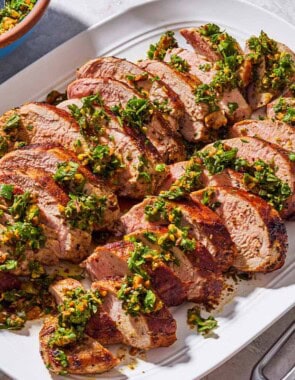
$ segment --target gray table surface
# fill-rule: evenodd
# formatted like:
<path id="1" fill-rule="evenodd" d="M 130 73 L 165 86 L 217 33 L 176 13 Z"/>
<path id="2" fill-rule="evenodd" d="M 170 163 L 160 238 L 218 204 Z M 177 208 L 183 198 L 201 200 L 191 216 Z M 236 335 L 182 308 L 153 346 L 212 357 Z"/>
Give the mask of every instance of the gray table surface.
<path id="1" fill-rule="evenodd" d="M 49 9 L 32 33 L 30 37 L 22 47 L 0 62 L 0 83 L 6 80 L 19 71 L 63 42 L 97 22 L 133 5 L 145 2 L 144 0 L 88 0 L 84 1 L 78 0 L 52 0 Z M 263 355 L 268 350 L 281 334 L 295 318 L 295 308 L 294 308 L 241 351 L 202 380 L 249 380 L 252 368 Z M 275 13 L 294 25 L 295 23 L 295 0 L 248 0 Z M 270 380 L 278 380 L 277 375 L 273 372 Z M 8 380 L 6 376 L 0 374 L 0 380 Z M 291 349 L 295 357 L 295 350 L 294 346 Z M 283 364 L 288 366 L 288 362 Z"/>

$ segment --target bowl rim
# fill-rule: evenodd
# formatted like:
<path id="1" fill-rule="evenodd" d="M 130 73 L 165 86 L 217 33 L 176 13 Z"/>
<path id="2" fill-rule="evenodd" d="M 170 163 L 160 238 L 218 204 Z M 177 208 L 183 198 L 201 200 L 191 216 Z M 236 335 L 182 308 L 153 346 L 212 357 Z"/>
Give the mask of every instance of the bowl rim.
<path id="1" fill-rule="evenodd" d="M 38 0 L 33 8 L 25 18 L 10 30 L 0 35 L 0 49 L 12 43 L 21 37 L 29 31 L 39 20 L 45 11 L 49 4 L 51 0 Z"/>

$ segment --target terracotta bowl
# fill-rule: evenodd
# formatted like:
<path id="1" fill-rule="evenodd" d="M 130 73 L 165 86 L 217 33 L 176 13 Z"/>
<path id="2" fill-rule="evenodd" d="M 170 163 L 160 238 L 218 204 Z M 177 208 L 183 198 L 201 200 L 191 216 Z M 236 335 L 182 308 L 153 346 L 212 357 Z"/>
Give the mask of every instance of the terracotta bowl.
<path id="1" fill-rule="evenodd" d="M 26 38 L 32 29 L 42 16 L 49 4 L 50 0 L 38 0 L 31 12 L 18 24 L 8 31 L 0 35 L 0 58 L 8 54 L 21 44 Z"/>

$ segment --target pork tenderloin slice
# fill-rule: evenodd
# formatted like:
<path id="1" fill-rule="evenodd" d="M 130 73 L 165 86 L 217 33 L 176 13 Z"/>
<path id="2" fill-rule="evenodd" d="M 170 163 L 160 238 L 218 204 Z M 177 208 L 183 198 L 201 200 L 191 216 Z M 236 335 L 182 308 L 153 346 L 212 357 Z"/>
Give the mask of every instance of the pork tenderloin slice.
<path id="1" fill-rule="evenodd" d="M 276 173 L 277 177 L 288 184 L 292 192 L 290 196 L 287 200 L 284 209 L 281 214 L 284 217 L 290 217 L 294 214 L 295 208 L 295 163 L 290 160 L 288 152 L 276 145 L 254 137 L 249 137 L 248 136 L 241 138 L 235 138 L 223 140 L 224 145 L 230 148 L 238 148 L 237 157 L 247 159 L 251 164 L 258 160 L 262 160 L 270 165 L 274 165 L 277 169 Z"/>
<path id="2" fill-rule="evenodd" d="M 105 183 L 99 180 L 86 168 L 81 165 L 75 154 L 60 147 L 49 145 L 29 145 L 16 151 L 13 151 L 5 155 L 0 161 L 1 168 L 5 170 L 16 170 L 25 174 L 28 168 L 33 168 L 37 170 L 43 170 L 50 174 L 51 176 L 55 174 L 59 164 L 69 162 L 73 162 L 79 165 L 77 169 L 77 173 L 82 175 L 86 181 L 83 190 L 88 195 L 95 195 L 99 197 L 106 197 L 106 209 L 101 223 L 94 226 L 96 231 L 97 230 L 105 229 L 107 227 L 111 227 L 115 220 L 117 220 L 119 215 L 119 207 L 116 197 L 108 188 Z"/>
<path id="3" fill-rule="evenodd" d="M 205 246 L 210 253 L 215 264 L 218 269 L 223 271 L 227 269 L 233 261 L 235 254 L 235 249 L 228 232 L 219 217 L 210 209 L 200 203 L 199 204 L 188 201 L 175 202 L 167 201 L 165 206 L 168 213 L 177 207 L 181 212 L 181 226 L 189 228 L 189 233 Z M 166 220 L 160 220 L 157 222 L 150 222 L 146 219 L 145 212 L 146 206 L 153 205 L 157 198 L 155 197 L 149 197 L 139 204 L 132 207 L 126 214 L 122 215 L 121 220 L 122 226 L 126 233 L 131 233 L 139 229 L 148 229 L 152 226 L 159 225 L 166 225 L 170 223 Z"/>
<path id="4" fill-rule="evenodd" d="M 184 107 L 182 103 L 179 99 L 176 93 L 159 80 L 152 80 L 154 78 L 135 64 L 125 59 L 114 57 L 99 57 L 89 61 L 77 70 L 76 74 L 78 79 L 85 78 L 111 78 L 125 83 L 131 87 L 138 89 L 147 93 L 151 101 L 166 102 L 169 109 L 169 114 L 165 113 L 165 117 L 169 120 L 170 127 L 175 131 L 177 131 L 179 127 L 179 123 L 184 115 Z"/>
<path id="5" fill-rule="evenodd" d="M 38 206 L 41 212 L 40 222 L 46 226 L 57 237 L 58 245 L 55 244 L 56 255 L 59 259 L 63 259 L 75 262 L 79 262 L 89 254 L 91 239 L 91 234 L 87 232 L 70 227 L 66 221 L 60 208 L 66 206 L 70 198 L 58 187 L 50 176 L 44 171 L 28 168 L 26 174 L 13 172 L 4 170 L 0 171 L 0 183 L 4 183 L 18 186 L 24 191 L 28 191 L 38 194 Z"/>
<path id="6" fill-rule="evenodd" d="M 277 211 L 270 206 L 267 202 L 258 197 L 243 190 L 235 189 L 228 187 L 211 187 L 195 192 L 190 195 L 193 200 L 202 200 L 204 193 L 210 191 L 210 202 L 219 202 L 219 206 L 215 210 L 222 220 L 230 234 L 231 237 L 237 248 L 237 254 L 234 260 L 233 266 L 239 270 L 246 272 L 269 272 L 278 269 L 284 264 L 287 248 L 287 234 L 285 226 Z"/>
<path id="7" fill-rule="evenodd" d="M 194 250 L 186 253 L 178 246 L 176 245 L 170 248 L 170 250 L 176 258 L 175 262 L 168 263 L 168 265 L 176 276 L 177 276 L 185 291 L 187 301 L 198 302 L 209 304 L 216 301 L 220 295 L 223 287 L 223 281 L 221 276 L 218 272 L 210 254 L 208 251 L 200 242 L 196 241 L 196 246 Z M 163 249 L 156 243 L 147 238 L 148 234 L 153 233 L 158 240 L 169 231 L 166 227 L 158 227 L 153 229 L 143 230 L 139 230 L 132 233 L 128 236 L 135 238 L 152 249 L 157 250 Z M 161 286 L 167 286 L 168 281 L 165 278 L 160 272 L 152 284 L 157 291 Z M 168 307 L 169 305 L 169 300 L 172 299 L 169 295 L 167 303 L 160 293 L 159 295 Z M 164 267 L 162 266 L 162 272 Z"/>
<path id="8" fill-rule="evenodd" d="M 118 105 L 126 106 L 127 102 L 134 97 L 143 98 L 138 92 L 128 86 L 124 83 L 108 78 L 99 78 L 95 79 L 91 78 L 84 78 L 73 81 L 68 87 L 68 98 L 79 98 L 99 93 L 107 107 L 112 107 Z M 145 136 L 154 146 L 163 160 L 168 162 L 172 162 L 180 160 L 185 156 L 185 151 L 184 146 L 179 136 L 169 128 L 169 126 L 159 111 L 154 111 L 151 121 L 146 127 L 146 131 Z"/>
<path id="9" fill-rule="evenodd" d="M 195 76 L 202 82 L 208 84 L 212 81 L 217 72 L 214 68 L 214 65 L 203 56 L 201 56 L 194 52 L 186 49 L 180 48 L 174 48 L 167 51 L 164 60 L 165 62 L 169 63 L 172 55 L 176 55 L 180 57 L 186 61 L 189 65 L 189 73 Z M 244 98 L 239 89 L 235 88 L 224 92 L 220 100 L 219 105 L 222 110 L 224 110 L 228 118 L 232 121 L 239 121 L 250 117 L 251 113 L 251 109 Z M 236 103 L 239 107 L 233 112 L 229 111 L 229 103 Z M 202 69 L 206 64 L 209 70 Z"/>
<path id="10" fill-rule="evenodd" d="M 212 43 L 208 37 L 204 36 L 200 33 L 200 28 L 186 28 L 180 30 L 180 34 L 184 37 L 187 43 L 192 46 L 196 53 L 204 56 L 210 61 L 215 62 L 224 59 L 220 52 L 216 48 Z M 248 85 L 250 81 L 252 72 L 252 65 L 250 60 L 246 59 L 242 64 L 238 71 L 244 86 Z M 239 54 L 243 55 L 244 53 L 240 45 L 235 40 L 235 46 Z"/>
<path id="11" fill-rule="evenodd" d="M 209 128 L 205 125 L 204 120 L 208 112 L 208 107 L 204 104 L 196 104 L 194 92 L 195 88 L 201 82 L 197 81 L 194 81 L 190 78 L 175 70 L 166 63 L 160 61 L 146 60 L 138 63 L 141 68 L 147 71 L 152 75 L 157 76 L 168 86 L 173 89 L 185 106 L 184 120 L 180 128 L 180 132 L 186 140 L 194 142 L 203 141 L 208 141 L 209 137 Z"/>
<path id="12" fill-rule="evenodd" d="M 117 153 L 121 157 L 124 167 L 120 169 L 118 173 L 111 181 L 110 186 L 115 189 L 118 194 L 123 197 L 129 197 L 135 199 L 141 199 L 148 194 L 154 194 L 158 184 L 162 182 L 165 173 L 156 172 L 155 167 L 160 158 L 155 150 L 146 144 L 146 139 L 144 135 L 139 133 L 126 125 L 121 125 L 116 117 L 105 107 L 104 110 L 108 114 L 109 120 L 104 127 L 104 133 L 98 137 L 101 144 L 106 144 Z M 69 112 L 69 105 L 71 105 L 71 101 L 80 108 L 83 104 L 80 99 L 70 99 L 59 105 L 65 108 Z M 142 164 L 144 161 L 144 172 L 148 175 L 149 181 L 142 177 Z"/>
<path id="13" fill-rule="evenodd" d="M 79 126 L 75 120 L 65 111 L 54 106 L 43 103 L 28 103 L 19 108 L 17 112 L 20 115 L 22 128 L 26 130 L 28 135 L 28 143 L 35 144 L 58 144 L 67 149 L 79 153 L 87 152 L 89 147 L 87 142 L 83 136 L 81 135 Z"/>
<path id="14" fill-rule="evenodd" d="M 278 145 L 284 149 L 290 151 L 295 151 L 295 132 L 293 127 L 281 121 L 275 120 L 270 120 L 267 119 L 263 120 L 246 120 L 242 122 L 237 123 L 230 128 L 229 133 L 229 137 L 239 137 L 250 136 L 259 138 L 274 144 Z"/>
<path id="15" fill-rule="evenodd" d="M 45 225 L 42 222 L 37 224 L 41 229 L 46 239 L 45 244 L 41 248 L 36 251 L 30 249 L 26 249 L 23 255 L 20 256 L 17 261 L 17 267 L 8 273 L 19 276 L 28 275 L 31 273 L 29 265 L 31 261 L 37 261 L 42 264 L 50 266 L 55 265 L 60 261 L 55 253 L 59 250 L 59 244 L 55 230 Z M 8 225 L 13 225 L 15 222 L 14 218 L 8 213 L 4 211 L 0 219 L 0 236 L 6 231 Z M 11 247 L 7 244 L 1 243 L 0 252 L 0 256 L 5 257 L 11 251 Z M 14 194 L 21 194 L 25 192 L 19 187 L 14 186 Z M 41 217 L 42 220 L 42 214 Z"/>
<path id="16" fill-rule="evenodd" d="M 97 247 L 93 254 L 84 262 L 87 271 L 93 281 L 105 280 L 114 277 L 122 278 L 126 275 L 130 275 L 131 273 L 128 268 L 128 260 L 135 247 L 133 243 L 125 241 L 112 243 L 102 247 Z M 168 265 L 163 262 L 158 264 L 157 268 L 153 269 L 148 264 L 144 266 L 151 279 L 152 286 L 166 306 L 174 306 L 179 305 L 187 299 L 187 289 L 189 285 L 188 282 L 184 283 L 175 272 L 172 266 Z"/>
<path id="17" fill-rule="evenodd" d="M 113 356 L 113 354 L 94 339 L 86 335 L 81 341 L 73 345 L 67 346 L 62 349 L 66 356 L 68 364 L 66 368 L 67 373 L 79 375 L 96 374 L 107 372 L 119 364 L 119 360 Z M 50 317 L 46 318 L 39 334 L 40 348 L 40 353 L 45 364 L 49 369 L 51 371 L 58 374 L 65 370 L 58 359 L 59 350 L 49 344 L 50 340 L 58 326 L 56 317 Z"/>
<path id="18" fill-rule="evenodd" d="M 243 181 L 243 174 L 242 174 L 231 169 L 226 169 L 220 173 L 215 174 L 211 175 L 208 170 L 204 169 L 203 170 L 200 176 L 200 181 L 201 187 L 214 186 L 228 186 L 240 188 L 247 190 L 247 188 Z M 167 167 L 167 175 L 165 179 L 162 183 L 157 192 L 169 190 L 173 183 L 180 179 L 185 173 L 186 168 L 190 165 L 190 161 L 177 162 L 179 163 L 172 164 Z M 197 188 L 191 190 L 199 190 Z"/>
<path id="19" fill-rule="evenodd" d="M 92 283 L 92 289 L 97 289 L 108 294 L 104 297 L 103 308 L 116 323 L 118 329 L 124 337 L 124 343 L 137 348 L 145 350 L 158 347 L 166 347 L 172 345 L 176 339 L 176 323 L 168 309 L 164 305 L 159 311 L 146 314 L 141 314 L 135 317 L 133 317 L 125 312 L 122 306 L 122 302 L 117 297 L 117 293 L 121 286 L 121 281 L 107 280 Z"/>
<path id="20" fill-rule="evenodd" d="M 91 317 L 87 323 L 86 327 L 85 332 L 88 336 L 97 340 L 103 345 L 107 345 L 118 344 L 123 342 L 123 338 L 116 325 L 106 312 L 99 308 L 99 310 Z M 57 304 L 61 304 L 65 297 L 65 292 L 81 287 L 83 288 L 83 285 L 79 281 L 69 278 L 68 278 L 54 282 L 50 287 L 49 290 L 56 300 Z"/>
<path id="21" fill-rule="evenodd" d="M 267 64 L 266 61 L 267 57 L 263 56 L 253 69 L 255 73 L 255 80 L 252 80 L 247 89 L 247 98 L 250 105 L 253 110 L 266 106 L 269 103 L 275 98 L 287 92 L 288 94 L 288 87 L 281 91 L 277 89 L 264 89 L 261 85 L 264 76 L 266 72 L 266 68 Z M 283 44 L 279 42 L 275 41 L 278 49 L 278 53 L 286 53 L 290 55 L 294 65 L 295 63 L 295 54 L 290 48 Z M 246 41 L 246 53 L 250 53 L 252 52 L 249 46 L 249 41 Z M 294 83 L 295 79 L 295 72 L 290 79 L 290 83 Z"/>
<path id="22" fill-rule="evenodd" d="M 291 116 L 289 121 L 287 117 L 286 119 L 286 109 L 289 109 L 294 110 L 295 108 L 295 98 L 293 97 L 287 97 L 281 98 L 281 97 L 277 99 L 276 99 L 267 105 L 266 110 L 268 119 L 277 119 L 277 120 L 285 122 L 294 126 L 295 125 L 294 116 L 293 117 L 293 121 L 292 118 Z M 276 107 L 281 103 L 282 105 L 282 110 L 280 110 L 276 111 Z"/>

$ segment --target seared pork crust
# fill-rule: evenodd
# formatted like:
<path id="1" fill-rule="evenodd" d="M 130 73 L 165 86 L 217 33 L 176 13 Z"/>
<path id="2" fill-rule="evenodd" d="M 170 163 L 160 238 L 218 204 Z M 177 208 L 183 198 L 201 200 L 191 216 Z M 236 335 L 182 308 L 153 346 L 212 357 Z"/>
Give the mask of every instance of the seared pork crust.
<path id="1" fill-rule="evenodd" d="M 158 347 L 167 347 L 174 343 L 176 339 L 176 322 L 173 318 L 169 310 L 164 306 L 158 311 L 145 314 L 139 314 L 138 316 L 134 317 L 126 313 L 122 306 L 122 302 L 117 297 L 117 293 L 121 286 L 121 281 L 116 280 L 105 280 L 92 283 L 92 289 L 97 289 L 106 293 L 102 307 L 107 313 L 113 319 L 122 335 L 123 335 L 124 343 L 145 350 Z"/>
<path id="2" fill-rule="evenodd" d="M 220 216 L 237 248 L 237 254 L 235 258 L 233 266 L 242 271 L 249 272 L 269 272 L 278 269 L 284 264 L 287 248 L 287 234 L 285 226 L 277 211 L 261 198 L 242 190 L 234 189 L 230 187 L 211 187 L 193 193 L 190 195 L 192 199 L 198 201 L 202 200 L 204 193 L 210 191 L 211 195 L 209 202 L 221 204 L 214 211 Z"/>
<path id="3" fill-rule="evenodd" d="M 59 373 L 65 370 L 70 374 L 78 374 L 82 375 L 102 373 L 110 370 L 119 364 L 119 360 L 113 356 L 113 354 L 94 339 L 86 336 L 79 342 L 73 345 L 64 347 L 63 350 L 67 358 L 68 364 L 66 368 L 63 367 L 57 357 L 59 352 L 58 348 L 50 347 L 49 342 L 57 327 L 57 321 L 56 317 L 49 317 L 45 320 L 39 335 L 40 345 L 40 353 L 46 366 L 54 373 Z"/>

